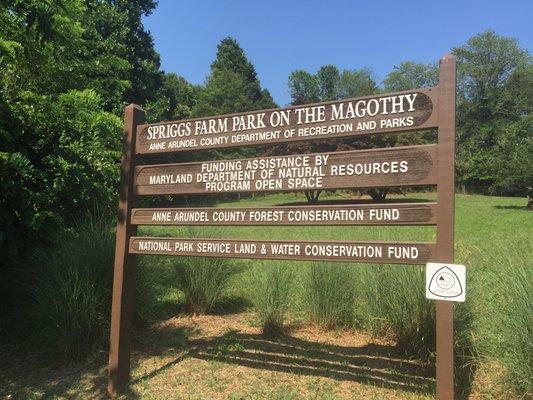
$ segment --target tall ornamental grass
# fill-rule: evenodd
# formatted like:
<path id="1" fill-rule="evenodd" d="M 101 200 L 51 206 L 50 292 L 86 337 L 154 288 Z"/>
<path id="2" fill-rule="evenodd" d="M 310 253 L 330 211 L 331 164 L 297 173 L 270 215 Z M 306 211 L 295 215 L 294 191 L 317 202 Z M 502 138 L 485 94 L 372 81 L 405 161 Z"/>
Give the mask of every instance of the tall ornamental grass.
<path id="1" fill-rule="evenodd" d="M 51 249 L 38 251 L 33 258 L 33 263 L 28 282 L 28 295 L 31 299 L 30 314 L 39 338 L 65 360 L 78 360 L 82 359 L 107 340 L 109 328 L 115 237 L 112 227 L 107 218 L 90 217 L 85 221 L 79 224 L 73 229 L 57 236 Z"/>
<path id="2" fill-rule="evenodd" d="M 263 262 L 254 265 L 247 282 L 248 294 L 264 334 L 282 334 L 286 316 L 290 303 L 292 281 L 293 275 L 289 265 L 285 263 L 273 262 L 272 263 Z"/>
<path id="3" fill-rule="evenodd" d="M 357 285 L 357 290 L 360 306 L 357 312 L 359 318 L 368 331 L 377 336 L 389 336 L 396 340 L 400 348 L 414 355 L 429 355 L 435 347 L 435 310 L 434 301 L 425 299 L 425 275 L 423 267 L 411 265 L 365 265 L 358 268 Z"/>
<path id="4" fill-rule="evenodd" d="M 304 278 L 303 291 L 303 307 L 308 316 L 309 320 L 313 322 L 328 328 L 343 326 L 348 326 L 354 322 L 354 315 L 356 304 L 356 289 L 354 283 L 354 267 L 349 265 L 338 263 L 333 263 L 317 262 L 310 265 Z"/>
<path id="5" fill-rule="evenodd" d="M 106 213 L 87 214 L 85 219 L 63 232 L 56 235 L 51 246 L 47 249 L 40 249 L 34 254 L 25 284 L 29 301 L 29 320 L 39 341 L 59 358 L 65 361 L 76 361 L 84 359 L 98 349 L 105 348 L 108 342 L 112 292 L 114 256 L 115 248 L 115 218 Z M 156 295 L 157 284 L 161 285 L 160 271 L 150 265 L 140 265 L 136 270 L 136 276 L 134 310 L 134 328 L 150 318 L 157 309 L 159 299 Z"/>
<path id="6" fill-rule="evenodd" d="M 222 258 L 192 257 L 186 257 L 177 260 L 180 286 L 184 293 L 187 312 L 194 314 L 204 314 L 212 311 L 217 301 L 221 298 L 231 279 L 239 270 L 234 262 L 228 259 Z M 198 238 L 202 238 L 224 237 L 223 231 L 217 228 L 203 227 L 187 227 L 186 231 L 187 237 Z"/>
<path id="7" fill-rule="evenodd" d="M 475 254 L 480 266 L 476 272 L 472 296 L 475 300 L 474 317 L 474 346 L 480 362 L 488 361 L 503 366 L 508 384 L 525 398 L 533 398 L 533 239 L 528 236 L 513 241 L 504 239 L 496 246 L 484 246 L 483 250 Z"/>

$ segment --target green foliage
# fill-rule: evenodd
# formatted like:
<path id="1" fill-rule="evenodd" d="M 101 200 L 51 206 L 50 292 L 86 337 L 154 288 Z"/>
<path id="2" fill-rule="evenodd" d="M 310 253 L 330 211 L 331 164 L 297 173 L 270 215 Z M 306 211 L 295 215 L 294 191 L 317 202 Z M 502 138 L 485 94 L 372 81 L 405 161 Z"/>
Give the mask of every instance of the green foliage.
<path id="1" fill-rule="evenodd" d="M 39 250 L 32 259 L 33 267 L 29 272 L 29 281 L 26 294 L 30 299 L 30 318 L 33 329 L 39 333 L 39 339 L 57 352 L 64 360 L 77 360 L 82 359 L 107 340 L 109 327 L 114 249 L 114 233 L 106 214 L 105 218 L 90 219 L 81 223 L 72 230 L 58 235 L 49 251 Z"/>
<path id="2" fill-rule="evenodd" d="M 219 43 L 216 58 L 211 67 L 211 74 L 207 79 L 205 87 L 198 94 L 197 104 L 192 109 L 193 116 L 205 116 L 255 110 L 276 106 L 266 88 L 262 90 L 254 67 L 246 57 L 245 53 L 235 40 L 231 38 L 225 38 Z"/>
<path id="3" fill-rule="evenodd" d="M 232 260 L 222 258 L 186 257 L 181 258 L 177 261 L 179 278 L 181 288 L 184 293 L 186 306 L 187 311 L 193 314 L 204 314 L 212 311 L 216 303 L 222 296 L 224 289 L 226 289 L 231 279 L 239 270 L 234 264 Z M 220 229 L 201 227 L 187 227 L 187 237 L 201 237 L 205 238 L 212 237 L 223 238 L 223 234 Z"/>
<path id="4" fill-rule="evenodd" d="M 299 105 L 308 103 L 312 103 L 320 101 L 320 89 L 317 77 L 304 70 L 295 70 L 289 76 L 288 85 L 292 100 L 291 105 Z"/>
<path id="5" fill-rule="evenodd" d="M 6 152 L 1 153 L 2 173 L 6 179 L 2 179 L 2 230 L 11 229 L 8 235 L 3 232 L 1 243 L 2 250 L 22 240 L 41 235 L 64 222 L 70 221 L 81 212 L 80 206 L 89 206 L 97 201 L 107 205 L 116 195 L 116 184 L 120 154 L 119 150 L 121 123 L 117 117 L 101 111 L 100 99 L 92 90 L 73 91 L 60 95 L 55 101 L 52 97 L 25 93 L 24 101 L 26 105 L 16 110 L 18 118 L 25 122 L 26 130 L 16 133 L 12 131 L 5 135 L 3 143 Z"/>
<path id="6" fill-rule="evenodd" d="M 459 183 L 484 193 L 526 194 L 533 185 L 533 175 L 530 168 L 522 163 L 533 155 L 531 147 L 531 119 L 532 99 L 531 84 L 532 76 L 531 57 L 527 51 L 519 47 L 515 39 L 500 36 L 492 31 L 487 31 L 468 40 L 466 44 L 453 50 L 458 60 L 459 93 L 458 116 L 458 155 L 457 166 Z"/>
<path id="7" fill-rule="evenodd" d="M 45 250 L 55 246 L 53 238 L 69 228 L 97 203 L 103 208 L 116 207 L 117 187 L 122 131 L 121 115 L 123 107 L 129 100 L 127 91 L 132 89 L 144 96 L 138 84 L 151 81 L 144 67 L 155 66 L 155 74 L 159 74 L 157 63 L 152 63 L 146 54 L 154 51 L 148 34 L 144 31 L 138 11 L 149 12 L 150 1 L 122 2 L 73 0 L 37 0 L 21 1 L 17 0 L 0 3 L 0 250 L 4 255 L 0 261 L 0 294 L 3 306 L 1 312 L 13 314 L 10 319 L 14 322 L 28 300 L 22 294 L 20 271 L 28 269 L 32 245 Z M 63 316 L 76 321 L 76 314 Z M 76 279 L 74 275 L 60 279 Z M 144 97 L 135 97 L 140 102 Z"/>
<path id="8" fill-rule="evenodd" d="M 193 314 L 204 314 L 212 311 L 216 303 L 221 297 L 231 278 L 235 274 L 235 270 L 230 260 L 219 258 L 194 258 L 185 258 L 180 264 L 180 276 L 181 288 L 184 292 L 187 311 Z"/>
<path id="9" fill-rule="evenodd" d="M 358 310 L 360 319 L 369 331 L 377 335 L 391 335 L 396 339 L 400 347 L 406 351 L 419 355 L 427 355 L 434 349 L 435 341 L 435 313 L 434 302 L 426 299 L 424 290 L 425 282 L 424 269 L 416 266 L 398 266 L 373 265 L 360 268 L 357 276 L 358 298 L 362 307 Z"/>
<path id="10" fill-rule="evenodd" d="M 533 270 L 532 266 L 533 254 L 533 242 L 529 236 L 525 241 L 504 240 L 497 246 L 489 247 L 475 254 L 480 258 L 478 262 L 483 270 L 477 271 L 472 287 L 470 298 L 474 299 L 474 311 L 475 349 L 480 358 L 479 362 L 491 361 L 499 363 L 505 367 L 508 380 L 526 398 L 533 394 L 533 316 Z"/>
<path id="11" fill-rule="evenodd" d="M 145 108 L 148 121 L 153 122 L 168 120 L 186 119 L 192 117 L 192 109 L 196 103 L 198 95 L 200 89 L 187 82 L 184 78 L 173 73 L 164 74 L 163 83 L 156 96 L 154 101 L 148 103 Z"/>
<path id="12" fill-rule="evenodd" d="M 368 96 L 377 93 L 379 89 L 371 70 L 367 68 L 363 68 L 358 70 L 344 70 L 340 75 L 336 90 L 338 99 L 353 98 L 353 97 Z"/>
<path id="13" fill-rule="evenodd" d="M 326 263 L 319 262 L 311 264 L 307 272 L 303 289 L 304 306 L 310 320 L 327 328 L 339 326 L 347 326 L 354 323 L 354 316 L 356 305 L 356 296 L 354 281 L 355 276 L 353 267 L 349 265 Z"/>
<path id="14" fill-rule="evenodd" d="M 249 97 L 248 91 L 250 84 L 239 74 L 230 70 L 214 70 L 208 78 L 204 89 L 200 91 L 197 104 L 193 109 L 193 113 L 197 116 L 206 116 L 211 115 L 226 114 L 234 112 L 251 111 L 260 107 L 261 104 Z"/>
<path id="15" fill-rule="evenodd" d="M 279 334 L 283 332 L 283 327 L 287 312 L 290 305 L 290 298 L 293 275 L 289 266 L 282 263 L 277 263 L 273 264 L 264 262 L 254 266 L 247 284 L 247 293 L 253 305 L 254 310 L 258 317 L 263 333 L 268 334 Z"/>
<path id="16" fill-rule="evenodd" d="M 386 77 L 383 82 L 385 91 L 391 92 L 414 89 L 418 88 L 433 87 L 438 85 L 438 66 L 435 64 L 424 64 L 411 61 L 406 61 L 395 67 L 393 69 Z"/>
<path id="17" fill-rule="evenodd" d="M 337 87 L 340 77 L 339 71 L 337 67 L 333 65 L 325 65 L 318 70 L 316 74 L 316 79 L 318 83 L 319 89 L 319 97 L 324 101 L 328 101 L 336 99 L 337 95 Z"/>

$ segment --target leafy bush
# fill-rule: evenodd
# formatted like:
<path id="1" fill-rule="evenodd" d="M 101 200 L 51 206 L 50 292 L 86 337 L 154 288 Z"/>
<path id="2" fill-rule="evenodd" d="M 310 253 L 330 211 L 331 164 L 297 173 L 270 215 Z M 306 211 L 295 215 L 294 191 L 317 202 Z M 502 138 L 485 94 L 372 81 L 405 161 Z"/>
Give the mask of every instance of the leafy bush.
<path id="1" fill-rule="evenodd" d="M 122 124 L 119 118 L 102 110 L 102 99 L 92 90 L 73 90 L 54 97 L 27 92 L 21 93 L 21 100 L 13 103 L 19 105 L 10 110 L 10 115 L 5 115 L 0 101 L 0 120 L 12 118 L 24 125 L 3 127 L 0 122 L 0 135 L 2 139 L 0 155 L 0 250 L 5 256 L 0 261 L 0 270 L 22 259 L 28 242 L 38 242 L 48 245 L 51 232 L 62 229 L 81 217 L 96 201 L 105 208 L 116 206 L 117 194 L 117 180 L 119 175 L 120 143 Z"/>
<path id="2" fill-rule="evenodd" d="M 317 263 L 313 263 L 308 269 L 303 288 L 304 307 L 311 321 L 329 328 L 344 325 L 349 325 L 354 321 L 355 299 L 354 271 L 351 266 L 343 264 Z"/>
<path id="3" fill-rule="evenodd" d="M 247 286 L 249 291 L 248 295 L 253 305 L 254 310 L 259 318 L 263 333 L 268 334 L 277 334 L 282 333 L 286 313 L 289 307 L 289 303 L 291 290 L 292 275 L 288 265 L 281 263 L 262 263 L 254 266 Z"/>
<path id="4" fill-rule="evenodd" d="M 105 218 L 90 218 L 69 231 L 56 237 L 52 250 L 37 252 L 33 259 L 33 267 L 30 272 L 30 277 L 28 294 L 31 298 L 31 315 L 41 340 L 57 351 L 62 358 L 72 360 L 82 359 L 107 340 L 109 327 L 115 239 L 113 230 Z"/>

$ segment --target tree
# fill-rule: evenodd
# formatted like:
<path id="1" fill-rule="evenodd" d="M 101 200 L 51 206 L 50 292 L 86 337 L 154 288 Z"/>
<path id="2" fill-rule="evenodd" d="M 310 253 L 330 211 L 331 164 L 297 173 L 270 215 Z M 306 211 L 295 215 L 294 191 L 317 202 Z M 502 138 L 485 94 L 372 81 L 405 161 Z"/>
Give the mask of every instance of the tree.
<path id="1" fill-rule="evenodd" d="M 218 45 L 216 58 L 211 65 L 211 74 L 207 79 L 205 87 L 198 93 L 198 101 L 191 111 L 194 116 L 204 116 L 237 112 L 241 112 L 276 107 L 270 94 L 266 89 L 262 89 L 254 67 L 247 58 L 243 50 L 234 38 L 225 38 Z"/>
<path id="2" fill-rule="evenodd" d="M 318 84 L 319 94 L 321 101 L 327 101 L 334 100 L 338 97 L 337 94 L 337 88 L 339 81 L 340 75 L 339 71 L 337 67 L 332 65 L 325 65 L 318 70 L 316 74 L 316 79 Z"/>
<path id="3" fill-rule="evenodd" d="M 424 64 L 411 61 L 406 61 L 395 67 L 393 69 L 386 77 L 383 82 L 385 92 L 392 92 L 429 87 L 433 87 L 438 85 L 438 66 L 435 64 Z"/>
<path id="4" fill-rule="evenodd" d="M 125 105 L 132 103 L 143 105 L 148 101 L 153 99 L 158 89 L 162 83 L 163 75 L 160 69 L 160 58 L 154 47 L 153 39 L 150 33 L 146 31 L 142 23 L 142 17 L 150 15 L 157 5 L 157 0 L 137 0 L 129 1 L 103 0 L 86 0 L 87 10 L 84 14 L 84 38 L 89 45 L 86 51 L 87 67 L 84 72 L 91 80 L 97 79 L 105 81 L 98 87 L 100 95 L 105 99 L 107 110 L 121 113 Z M 114 88 L 113 76 L 118 76 L 127 83 L 116 88 L 120 95 L 114 97 L 114 102 L 110 104 L 106 103 L 108 98 L 106 91 Z M 117 65 L 123 69 L 117 73 L 115 69 Z M 106 81 L 111 80 L 111 86 Z M 94 87 L 93 83 L 88 86 Z"/>
<path id="5" fill-rule="evenodd" d="M 289 91 L 291 96 L 291 105 L 298 105 L 312 103 L 320 101 L 320 90 L 317 78 L 313 75 L 303 70 L 295 70 L 289 75 L 288 82 Z"/>
<path id="6" fill-rule="evenodd" d="M 457 166 L 458 182 L 472 189 L 486 193 L 526 194 L 531 183 L 531 177 L 526 177 L 529 173 L 512 160 L 522 160 L 530 154 L 531 128 L 529 117 L 531 110 L 531 57 L 526 50 L 520 48 L 516 39 L 499 36 L 493 31 L 488 31 L 470 38 L 466 44 L 452 50 L 458 61 L 459 94 L 458 99 L 458 148 Z M 509 158 L 508 150 L 513 155 Z M 521 181 L 520 188 L 516 185 Z"/>
<path id="7" fill-rule="evenodd" d="M 341 73 L 336 90 L 338 99 L 352 98 L 362 96 L 366 96 L 374 94 L 379 91 L 378 87 L 370 69 L 366 68 L 363 68 L 358 70 L 345 70 Z"/>
<path id="8" fill-rule="evenodd" d="M 116 207 L 122 124 L 122 106 L 131 101 L 142 102 L 154 95 L 160 78 L 158 58 L 149 34 L 142 26 L 141 16 L 152 11 L 156 1 L 148 0 L 120 1 L 110 0 L 14 0 L 0 3 L 0 250 L 4 256 L 0 261 L 2 275 L 0 293 L 11 301 L 15 296 L 13 292 L 19 279 L 11 279 L 32 254 L 31 246 L 46 247 L 53 233 L 68 229 L 97 202 L 100 208 Z"/>
<path id="9" fill-rule="evenodd" d="M 156 95 L 154 100 L 147 103 L 145 109 L 148 121 L 153 122 L 165 120 L 175 120 L 191 118 L 193 108 L 196 104 L 200 88 L 187 82 L 186 79 L 173 73 L 166 73 L 163 78 L 163 82 Z"/>
<path id="10" fill-rule="evenodd" d="M 392 71 L 386 76 L 383 82 L 385 92 L 394 92 L 413 89 L 434 87 L 438 85 L 438 78 L 439 72 L 437 64 L 432 63 L 428 64 L 419 63 L 412 61 L 406 61 L 394 67 Z M 419 131 L 415 133 L 401 133 L 395 135 L 395 144 L 404 146 L 407 145 L 418 145 L 431 143 L 436 140 L 436 130 L 428 130 L 426 131 Z"/>

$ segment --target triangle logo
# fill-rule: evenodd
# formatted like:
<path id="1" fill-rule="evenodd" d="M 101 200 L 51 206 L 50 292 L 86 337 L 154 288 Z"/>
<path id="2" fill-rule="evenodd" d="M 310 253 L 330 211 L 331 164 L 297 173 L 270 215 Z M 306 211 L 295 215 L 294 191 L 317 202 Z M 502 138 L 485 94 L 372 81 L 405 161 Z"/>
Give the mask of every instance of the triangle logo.
<path id="1" fill-rule="evenodd" d="M 444 298 L 452 298 L 460 296 L 463 294 L 463 288 L 459 278 L 455 272 L 447 266 L 443 266 L 435 272 L 431 278 L 428 289 L 430 293 L 436 296 Z"/>

